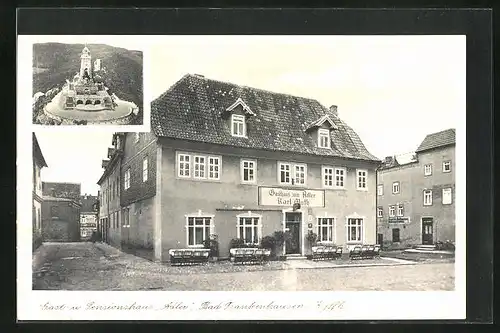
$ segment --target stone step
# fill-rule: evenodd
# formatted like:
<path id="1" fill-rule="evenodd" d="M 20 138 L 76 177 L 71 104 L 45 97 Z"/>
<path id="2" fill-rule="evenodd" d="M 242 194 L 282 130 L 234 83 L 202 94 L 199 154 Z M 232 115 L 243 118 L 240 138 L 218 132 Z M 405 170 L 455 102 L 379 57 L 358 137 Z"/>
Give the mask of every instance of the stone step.
<path id="1" fill-rule="evenodd" d="M 290 260 L 304 260 L 308 258 L 306 256 L 298 255 L 286 255 L 286 259 L 287 261 Z"/>

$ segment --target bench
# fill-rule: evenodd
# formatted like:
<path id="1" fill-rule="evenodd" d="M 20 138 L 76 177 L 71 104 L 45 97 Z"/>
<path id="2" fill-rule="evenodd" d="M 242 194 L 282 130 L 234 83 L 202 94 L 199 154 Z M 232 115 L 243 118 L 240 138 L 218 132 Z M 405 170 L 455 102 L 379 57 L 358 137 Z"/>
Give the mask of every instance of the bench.
<path id="1" fill-rule="evenodd" d="M 343 251 L 342 247 L 338 246 L 330 245 L 319 245 L 321 246 L 316 246 L 312 247 L 312 260 L 324 260 L 337 259 L 341 258 Z"/>
<path id="2" fill-rule="evenodd" d="M 271 251 L 266 249 L 252 248 L 231 248 L 230 251 L 231 259 L 234 264 L 261 264 L 269 260 Z"/>
<path id="3" fill-rule="evenodd" d="M 349 258 L 352 259 L 370 259 L 379 258 L 380 256 L 380 249 L 381 251 L 380 245 L 376 244 L 377 245 L 373 245 L 369 244 L 371 245 L 358 245 L 351 249 L 349 253 Z"/>
<path id="4" fill-rule="evenodd" d="M 200 264 L 207 263 L 209 258 L 210 249 L 170 249 L 169 251 L 170 261 L 171 265 L 187 265 Z"/>

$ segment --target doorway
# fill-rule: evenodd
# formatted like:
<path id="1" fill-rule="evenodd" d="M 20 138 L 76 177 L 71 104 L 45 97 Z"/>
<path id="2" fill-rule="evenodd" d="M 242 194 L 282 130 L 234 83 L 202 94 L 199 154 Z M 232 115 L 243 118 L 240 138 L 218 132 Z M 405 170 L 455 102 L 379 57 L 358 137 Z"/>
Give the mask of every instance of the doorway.
<path id="1" fill-rule="evenodd" d="M 302 212 L 285 212 L 285 227 L 288 231 L 289 236 L 286 241 L 285 246 L 285 254 L 301 254 L 301 244 L 300 240 L 301 236 L 301 232 Z"/>
<path id="2" fill-rule="evenodd" d="M 382 247 L 383 243 L 383 235 L 382 233 L 378 233 L 377 236 L 377 244 L 381 245 Z"/>
<path id="3" fill-rule="evenodd" d="M 433 245 L 434 243 L 433 238 L 434 240 L 433 233 L 433 218 L 422 218 L 422 244 L 425 245 Z"/>

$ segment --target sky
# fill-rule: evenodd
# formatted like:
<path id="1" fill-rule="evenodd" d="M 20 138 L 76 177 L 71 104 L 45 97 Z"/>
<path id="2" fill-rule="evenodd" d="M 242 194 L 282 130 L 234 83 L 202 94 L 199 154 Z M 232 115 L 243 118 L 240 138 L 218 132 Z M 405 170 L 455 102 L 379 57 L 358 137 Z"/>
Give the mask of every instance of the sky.
<path id="1" fill-rule="evenodd" d="M 144 97 L 156 98 L 187 73 L 204 75 L 205 77 L 277 92 L 316 99 L 325 106 L 337 105 L 340 118 L 354 129 L 370 152 L 381 159 L 390 155 L 406 154 L 415 150 L 427 134 L 450 128 L 456 128 L 465 118 L 465 36 L 172 36 L 163 36 L 161 41 L 153 38 L 132 39 L 113 37 L 102 42 L 112 45 L 145 51 Z M 82 192 L 97 194 L 96 182 L 102 173 L 101 164 L 111 143 L 111 133 L 103 131 L 85 135 L 78 133 L 47 133 L 36 133 L 49 167 L 42 171 L 43 180 L 82 182 Z"/>

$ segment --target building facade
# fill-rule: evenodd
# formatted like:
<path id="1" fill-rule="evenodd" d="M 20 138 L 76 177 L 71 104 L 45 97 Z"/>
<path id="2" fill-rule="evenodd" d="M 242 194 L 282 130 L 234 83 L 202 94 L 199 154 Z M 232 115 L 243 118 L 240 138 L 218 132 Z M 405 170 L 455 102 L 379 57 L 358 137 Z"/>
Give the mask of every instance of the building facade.
<path id="1" fill-rule="evenodd" d="M 348 247 L 364 243 L 376 243 L 376 170 L 380 161 L 368 152 L 355 132 L 339 118 L 336 106 L 327 109 L 315 100 L 271 92 L 208 79 L 198 75 L 186 75 L 165 93 L 152 103 L 152 133 L 127 133 L 123 135 L 123 154 L 121 166 L 121 204 L 126 232 L 122 233 L 122 241 L 150 248 L 158 260 L 168 259 L 168 250 L 174 248 L 203 247 L 203 241 L 211 235 L 217 235 L 221 257 L 228 257 L 230 239 L 241 238 L 247 243 L 258 244 L 263 237 L 282 230 L 291 236 L 284 248 L 285 255 L 306 255 L 310 250 L 305 237 L 309 231 L 316 233 L 320 242 Z"/>
<path id="2" fill-rule="evenodd" d="M 42 206 L 42 233 L 44 241 L 55 242 L 75 242 L 80 241 L 80 210 L 81 206 L 79 202 L 69 198 L 63 198 L 47 196 L 44 196 Z"/>
<path id="3" fill-rule="evenodd" d="M 32 182 L 33 180 L 32 196 L 33 194 L 32 217 L 32 237 L 33 249 L 35 249 L 41 244 L 42 238 L 42 213 L 41 213 L 43 198 L 42 190 L 41 169 L 48 166 L 45 160 L 41 150 L 37 139 L 34 133 L 32 134 L 33 148 L 33 175 Z"/>
<path id="4" fill-rule="evenodd" d="M 414 245 L 432 245 L 439 241 L 455 241 L 455 129 L 447 130 L 427 135 L 416 151 L 414 160 L 404 164 L 400 164 L 393 158 L 386 158 L 385 163 L 378 171 L 377 184 L 377 202 L 378 242 L 392 248 L 402 248 Z"/>
<path id="5" fill-rule="evenodd" d="M 102 166 L 105 171 L 97 183 L 100 187 L 99 196 L 99 230 L 103 241 L 117 247 L 121 247 L 121 214 L 120 197 L 121 195 L 120 190 L 121 174 L 120 176 L 122 153 L 121 144 L 121 138 L 123 134 L 117 133 L 113 135 L 113 148 L 108 148 L 108 159 L 102 161 Z"/>
<path id="6" fill-rule="evenodd" d="M 86 194 L 81 197 L 80 227 L 80 236 L 82 240 L 89 240 L 93 233 L 97 231 L 97 218 L 98 214 L 97 209 L 98 209 L 97 202 L 98 197 Z"/>

